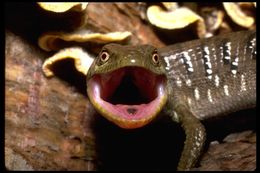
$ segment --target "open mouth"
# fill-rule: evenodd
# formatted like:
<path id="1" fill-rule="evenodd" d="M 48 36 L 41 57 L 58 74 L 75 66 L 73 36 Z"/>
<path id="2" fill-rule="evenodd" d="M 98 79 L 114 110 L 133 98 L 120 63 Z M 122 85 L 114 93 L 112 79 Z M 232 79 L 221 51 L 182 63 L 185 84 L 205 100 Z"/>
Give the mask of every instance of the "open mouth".
<path id="1" fill-rule="evenodd" d="M 149 122 L 160 112 L 166 101 L 166 83 L 165 76 L 156 74 L 150 71 L 140 67 L 124 67 L 108 73 L 102 74 L 96 74 L 88 81 L 87 86 L 87 90 L 90 100 L 94 106 L 98 111 L 101 114 L 109 120 L 124 128 L 135 128 L 143 126 Z"/>

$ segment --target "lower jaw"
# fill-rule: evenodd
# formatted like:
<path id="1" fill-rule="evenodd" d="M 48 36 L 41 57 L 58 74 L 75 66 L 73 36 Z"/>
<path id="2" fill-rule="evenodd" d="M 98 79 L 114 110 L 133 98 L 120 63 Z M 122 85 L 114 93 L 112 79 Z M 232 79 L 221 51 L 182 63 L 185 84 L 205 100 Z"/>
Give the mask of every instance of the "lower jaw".
<path id="1" fill-rule="evenodd" d="M 99 113 L 108 120 L 112 122 L 118 126 L 125 129 L 133 129 L 142 127 L 146 125 L 152 121 L 158 115 L 162 108 L 163 107 L 158 107 L 154 112 L 141 118 L 137 118 L 133 116 L 132 118 L 126 118 L 123 116 L 119 114 L 115 114 L 106 110 L 98 103 L 91 101 L 98 113 Z M 128 108 L 128 105 L 127 106 Z"/>

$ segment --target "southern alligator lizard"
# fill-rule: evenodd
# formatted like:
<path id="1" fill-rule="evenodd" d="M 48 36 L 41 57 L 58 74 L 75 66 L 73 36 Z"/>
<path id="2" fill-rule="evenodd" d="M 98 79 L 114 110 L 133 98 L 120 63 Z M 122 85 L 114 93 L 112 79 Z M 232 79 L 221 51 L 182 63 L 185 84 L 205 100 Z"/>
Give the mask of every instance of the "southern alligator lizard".
<path id="1" fill-rule="evenodd" d="M 88 95 L 92 103 L 98 112 L 114 123 L 124 128 L 135 128 L 143 126 L 153 120 L 160 111 L 165 111 L 165 113 L 170 115 L 175 122 L 180 122 L 185 131 L 186 135 L 185 145 L 178 166 L 178 170 L 188 170 L 194 166 L 203 146 L 206 136 L 205 129 L 199 120 L 232 112 L 237 111 L 241 109 L 255 106 L 256 98 L 256 35 L 254 31 L 247 31 L 223 35 L 210 38 L 181 43 L 157 49 L 150 45 L 136 46 L 123 46 L 115 44 L 109 44 L 104 47 L 92 65 L 87 75 L 87 89 Z M 125 86 L 125 91 L 117 91 L 123 83 L 136 86 L 136 93 L 131 92 Z M 121 100 L 115 96 L 128 98 L 126 100 Z M 126 91 L 131 93 L 131 97 L 126 95 Z"/>
<path id="2" fill-rule="evenodd" d="M 254 107 L 256 102 L 256 36 L 255 31 L 243 31 L 234 33 L 172 45 L 158 49 L 150 45 L 132 46 L 124 46 L 116 44 L 106 44 L 92 64 L 87 74 L 87 91 L 90 101 L 99 113 L 109 120 L 121 127 L 130 129 L 142 127 L 156 118 L 159 112 L 163 112 L 171 117 L 173 121 L 180 123 L 185 131 L 186 137 L 183 151 L 178 166 L 177 170 L 189 170 L 195 165 L 203 147 L 206 137 L 206 133 L 204 128 L 200 121 L 207 118 L 226 114 L 246 108 Z"/>

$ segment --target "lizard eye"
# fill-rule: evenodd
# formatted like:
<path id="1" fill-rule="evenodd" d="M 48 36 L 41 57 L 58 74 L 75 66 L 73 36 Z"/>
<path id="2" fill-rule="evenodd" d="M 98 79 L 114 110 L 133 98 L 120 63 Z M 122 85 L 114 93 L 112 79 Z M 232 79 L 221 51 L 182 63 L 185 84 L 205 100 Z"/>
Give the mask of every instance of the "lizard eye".
<path id="1" fill-rule="evenodd" d="M 100 56 L 100 60 L 104 63 L 109 59 L 109 55 L 108 52 L 105 51 L 101 53 Z"/>
<path id="2" fill-rule="evenodd" d="M 157 52 L 155 52 L 152 57 L 153 62 L 155 65 L 159 65 L 159 56 Z"/>

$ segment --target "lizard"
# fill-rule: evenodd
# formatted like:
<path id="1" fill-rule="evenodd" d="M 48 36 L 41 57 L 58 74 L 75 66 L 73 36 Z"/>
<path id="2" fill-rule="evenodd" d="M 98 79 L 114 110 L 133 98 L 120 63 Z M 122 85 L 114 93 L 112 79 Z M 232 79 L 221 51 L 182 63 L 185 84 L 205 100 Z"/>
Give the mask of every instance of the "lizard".
<path id="1" fill-rule="evenodd" d="M 122 128 L 129 129 L 139 128 L 144 126 L 149 123 L 154 121 L 161 112 L 171 117 L 174 122 L 180 123 L 185 133 L 186 137 L 183 150 L 178 165 L 177 170 L 189 170 L 194 167 L 198 159 L 202 152 L 206 137 L 206 131 L 201 121 L 211 117 L 226 115 L 233 112 L 248 108 L 255 107 L 256 101 L 256 35 L 255 31 L 240 31 L 202 39 L 179 43 L 160 48 L 149 45 L 141 45 L 135 46 L 112 43 L 105 45 L 85 73 L 86 77 L 87 95 L 95 109 L 99 113 L 107 119 Z"/>

